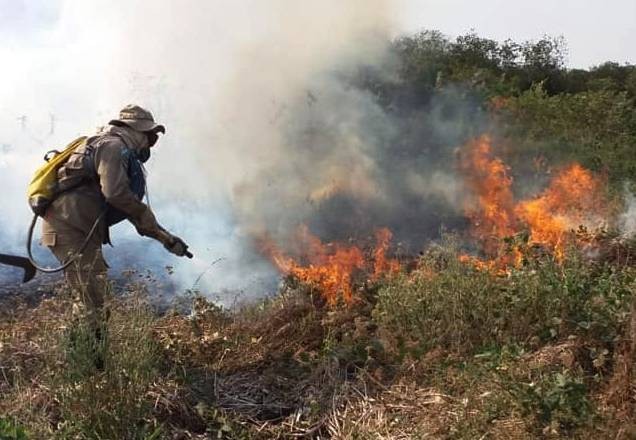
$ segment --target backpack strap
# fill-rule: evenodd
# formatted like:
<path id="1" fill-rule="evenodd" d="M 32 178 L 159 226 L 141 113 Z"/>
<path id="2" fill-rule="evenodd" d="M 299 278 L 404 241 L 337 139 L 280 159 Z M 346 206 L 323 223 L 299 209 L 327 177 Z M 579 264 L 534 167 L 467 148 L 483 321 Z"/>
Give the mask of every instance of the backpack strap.
<path id="1" fill-rule="evenodd" d="M 86 184 L 93 182 L 98 182 L 97 174 L 94 162 L 94 154 L 95 148 L 92 144 L 98 137 L 88 138 L 84 147 L 85 151 L 81 152 L 74 151 L 72 154 L 85 156 L 83 157 L 84 176 L 66 185 L 58 185 L 56 192 L 56 197 L 63 193 L 73 190 Z"/>

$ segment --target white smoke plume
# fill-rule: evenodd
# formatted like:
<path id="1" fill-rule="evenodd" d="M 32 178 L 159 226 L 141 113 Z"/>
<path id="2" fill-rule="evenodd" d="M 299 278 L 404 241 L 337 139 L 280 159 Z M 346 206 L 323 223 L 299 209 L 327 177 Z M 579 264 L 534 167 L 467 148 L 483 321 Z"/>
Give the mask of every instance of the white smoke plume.
<path id="1" fill-rule="evenodd" d="M 24 194 L 31 172 L 40 164 L 44 151 L 63 146 L 79 134 L 90 134 L 117 114 L 122 105 L 133 102 L 150 108 L 168 131 L 148 162 L 150 200 L 162 225 L 187 241 L 198 258 L 194 262 L 176 259 L 148 239 L 139 238 L 128 223 L 113 230 L 114 249 L 107 251 L 107 259 L 113 268 L 173 266 L 178 287 L 187 288 L 208 268 L 198 287 L 213 294 L 228 289 L 258 294 L 261 284 L 275 275 L 270 265 L 249 249 L 249 234 L 258 229 L 284 235 L 290 227 L 311 217 L 313 206 L 338 191 L 387 210 L 396 206 L 384 189 L 386 175 L 378 170 L 378 145 L 395 134 L 397 126 L 370 97 L 347 86 L 337 75 L 353 73 L 358 66 L 387 63 L 385 48 L 394 30 L 393 2 L 386 0 L 324 0 L 319 2 L 235 0 L 136 1 L 106 0 L 0 1 L 1 22 L 12 24 L 1 31 L 0 57 L 5 61 L 0 73 L 0 252 L 21 253 L 30 215 Z M 52 257 L 42 250 L 38 257 L 52 264 Z M 409 182 L 417 184 L 419 177 L 410 172 Z M 218 258 L 225 259 L 210 269 L 208 265 Z"/>

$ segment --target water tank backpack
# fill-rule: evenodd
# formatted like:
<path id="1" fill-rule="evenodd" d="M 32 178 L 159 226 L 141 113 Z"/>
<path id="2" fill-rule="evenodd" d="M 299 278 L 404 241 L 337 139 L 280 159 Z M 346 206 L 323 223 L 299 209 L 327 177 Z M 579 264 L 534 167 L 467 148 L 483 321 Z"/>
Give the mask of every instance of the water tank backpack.
<path id="1" fill-rule="evenodd" d="M 86 247 L 101 221 L 105 218 L 106 224 L 110 226 L 125 219 L 126 215 L 113 207 L 105 205 L 104 209 L 94 223 L 81 246 L 74 255 L 67 259 L 63 265 L 55 268 L 40 267 L 34 260 L 31 247 L 33 234 L 38 216 L 43 217 L 47 209 L 62 191 L 73 189 L 75 186 L 61 190 L 58 185 L 58 171 L 78 148 L 86 143 L 88 137 L 84 136 L 73 141 L 61 152 L 54 150 L 47 152 L 44 165 L 37 169 L 28 187 L 27 195 L 29 204 L 34 214 L 28 233 L 27 242 L 27 251 L 30 261 L 34 267 L 45 273 L 54 273 L 65 269 L 76 260 Z M 127 164 L 130 189 L 141 201 L 145 194 L 145 174 L 143 166 L 131 149 L 126 148 L 122 150 L 122 158 Z"/>
<path id="2" fill-rule="evenodd" d="M 46 162 L 44 165 L 37 169 L 28 187 L 27 193 L 29 205 L 34 213 L 34 215 L 27 234 L 27 249 L 28 257 L 32 265 L 37 269 L 45 273 L 53 273 L 61 271 L 65 269 L 76 261 L 79 256 L 84 250 L 97 227 L 99 222 L 105 213 L 99 216 L 87 236 L 84 242 L 80 247 L 76 254 L 66 260 L 67 261 L 59 267 L 51 268 L 39 266 L 33 257 L 31 247 L 33 234 L 36 223 L 39 216 L 44 216 L 47 209 L 55 199 L 59 193 L 58 188 L 58 179 L 57 174 L 59 169 L 65 164 L 76 149 L 86 142 L 87 137 L 83 136 L 73 141 L 61 152 L 54 150 L 47 152 L 44 158 Z"/>
<path id="3" fill-rule="evenodd" d="M 86 142 L 87 136 L 82 136 L 73 141 L 61 152 L 54 150 L 47 152 L 44 159 L 46 163 L 37 169 L 27 189 L 28 202 L 35 215 L 43 216 L 46 210 L 55 199 L 58 190 L 57 183 L 57 175 L 58 171 L 68 160 L 75 150 Z"/>

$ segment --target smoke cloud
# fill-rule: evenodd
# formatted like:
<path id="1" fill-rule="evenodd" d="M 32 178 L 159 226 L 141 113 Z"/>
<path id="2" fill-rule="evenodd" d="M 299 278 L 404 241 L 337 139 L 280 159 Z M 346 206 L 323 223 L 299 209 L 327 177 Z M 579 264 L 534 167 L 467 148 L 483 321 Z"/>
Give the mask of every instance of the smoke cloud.
<path id="1" fill-rule="evenodd" d="M 624 237 L 631 238 L 636 237 L 636 197 L 633 192 L 629 189 L 628 185 L 625 185 L 623 193 L 624 205 L 624 212 L 621 213 L 619 221 L 619 227 Z"/>
<path id="2" fill-rule="evenodd" d="M 150 201 L 162 225 L 189 243 L 197 259 L 189 262 L 170 256 L 159 244 L 138 237 L 129 223 L 116 227 L 112 234 L 115 247 L 105 252 L 113 271 L 131 267 L 174 272 L 168 283 L 181 290 L 195 286 L 228 302 L 232 291 L 255 295 L 275 286 L 277 273 L 253 246 L 254 237 L 264 233 L 284 244 L 301 223 L 325 240 L 364 239 L 378 227 L 388 226 L 405 247 L 415 252 L 443 227 L 462 224 L 459 184 L 451 167 L 454 148 L 485 125 L 485 117 L 450 87 L 427 103 L 387 108 L 372 91 L 373 81 L 398 85 L 399 67 L 388 46 L 396 32 L 393 2 L 382 0 L 299 2 L 289 0 L 255 1 L 169 1 L 138 2 L 65 0 L 38 4 L 47 11 L 23 31 L 7 29 L 7 45 L 0 47 L 0 56 L 11 64 L 0 72 L 0 184 L 3 190 L 0 223 L 0 250 L 22 254 L 29 214 L 23 192 L 44 151 L 65 145 L 77 135 L 94 133 L 130 101 L 148 107 L 168 130 L 148 163 Z M 12 20 L 34 16 L 30 10 L 20 10 Z M 53 263 L 52 257 L 42 249 L 38 258 Z"/>

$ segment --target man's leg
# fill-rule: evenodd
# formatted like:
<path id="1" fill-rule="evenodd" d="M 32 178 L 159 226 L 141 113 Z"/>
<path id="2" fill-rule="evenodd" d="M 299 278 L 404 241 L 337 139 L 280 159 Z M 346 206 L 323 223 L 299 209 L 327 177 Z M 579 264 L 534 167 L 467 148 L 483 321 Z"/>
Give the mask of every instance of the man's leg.
<path id="1" fill-rule="evenodd" d="M 55 221 L 51 219 L 43 224 L 42 244 L 48 247 L 61 263 L 67 262 L 71 258 L 75 259 L 65 271 L 65 278 L 68 285 L 71 289 L 78 309 L 82 309 L 89 321 L 95 324 L 99 323 L 103 311 L 105 296 L 108 290 L 107 273 L 107 265 L 103 257 L 101 247 L 101 237 L 94 236 L 84 249 L 80 249 L 86 238 L 85 233 L 69 226 L 63 222 Z M 81 256 L 77 257 L 79 250 L 82 250 Z"/>
<path id="2" fill-rule="evenodd" d="M 105 316 L 104 307 L 105 297 L 108 291 L 107 267 L 102 255 L 101 248 L 92 246 L 89 244 L 78 259 L 71 264 L 65 271 L 65 279 L 72 291 L 75 303 L 75 313 L 80 312 L 80 316 L 83 316 L 90 327 L 96 330 L 103 325 Z M 73 258 L 78 248 L 77 246 L 56 246 L 51 249 L 60 262 L 68 261 L 68 258 Z"/>
<path id="3" fill-rule="evenodd" d="M 106 265 L 101 253 L 101 248 L 89 245 L 77 259 L 65 271 L 65 279 L 72 292 L 74 300 L 73 309 L 73 319 L 76 321 L 71 333 L 71 342 L 77 345 L 78 339 L 86 341 L 87 345 L 80 343 L 79 347 L 90 350 L 95 368 L 101 371 L 104 367 L 104 356 L 106 348 L 106 331 L 107 311 L 104 307 L 105 297 L 107 293 L 108 285 L 106 273 Z M 58 260 L 63 261 L 72 258 L 77 247 L 73 246 L 70 249 L 64 246 L 51 248 Z"/>

